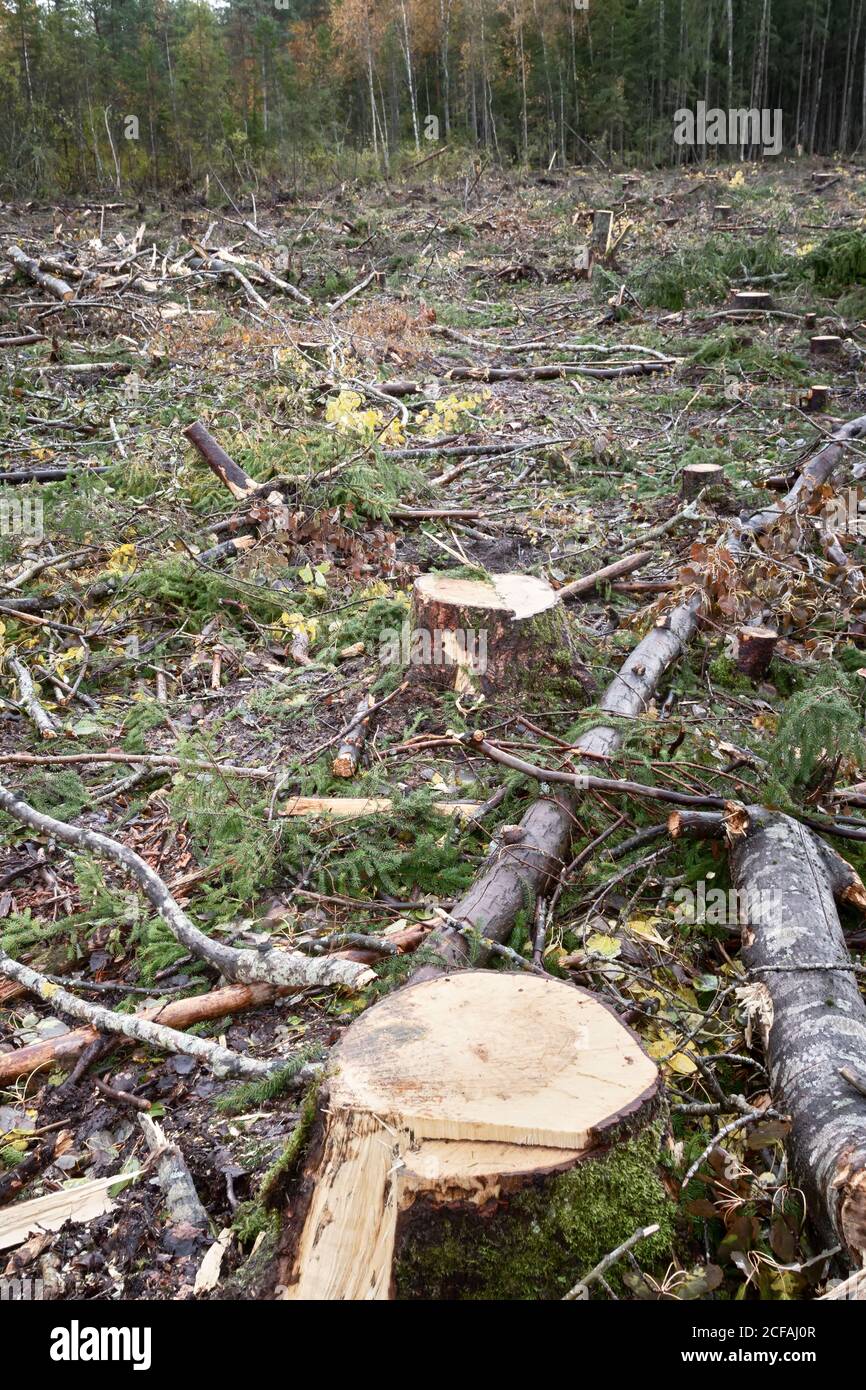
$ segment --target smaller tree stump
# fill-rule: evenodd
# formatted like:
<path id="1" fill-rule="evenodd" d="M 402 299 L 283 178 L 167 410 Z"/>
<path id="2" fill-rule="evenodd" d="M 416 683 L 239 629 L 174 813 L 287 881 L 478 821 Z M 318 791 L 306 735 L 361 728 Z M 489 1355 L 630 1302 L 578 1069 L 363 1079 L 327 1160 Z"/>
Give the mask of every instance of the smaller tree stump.
<path id="1" fill-rule="evenodd" d="M 754 680 L 760 680 L 766 675 L 778 640 L 778 631 L 765 627 L 743 627 L 738 634 L 738 652 L 736 660 L 736 667 L 738 671 Z"/>
<path id="2" fill-rule="evenodd" d="M 825 409 L 831 399 L 831 391 L 828 385 L 811 385 L 800 398 L 800 408 L 809 413 L 816 413 Z"/>
<path id="3" fill-rule="evenodd" d="M 692 464 L 683 468 L 681 478 L 681 495 L 684 500 L 693 500 L 705 487 L 724 484 L 725 478 L 724 468 L 720 465 L 714 464 Z"/>
<path id="4" fill-rule="evenodd" d="M 842 340 L 839 336 L 833 335 L 818 335 L 810 338 L 810 351 L 814 354 L 829 354 L 834 353 L 840 350 L 842 346 Z"/>
<path id="5" fill-rule="evenodd" d="M 734 292 L 733 303 L 735 308 L 747 310 L 770 309 L 773 305 L 771 296 L 768 292 L 743 290 Z"/>
<path id="6" fill-rule="evenodd" d="M 713 217 L 715 221 L 725 221 L 729 220 L 732 213 L 732 205 L 718 204 L 713 207 Z"/>
<path id="7" fill-rule="evenodd" d="M 546 580 L 520 574 L 501 574 L 473 579 L 432 572 L 415 580 L 409 628 L 401 637 L 402 659 L 410 665 L 410 679 L 446 689 L 492 694 L 535 687 L 540 677 L 551 669 L 555 652 L 572 649 L 567 616 L 558 594 Z"/>
<path id="8" fill-rule="evenodd" d="M 805 313 L 803 317 L 804 327 L 811 330 L 817 326 L 817 313 L 811 311 Z"/>

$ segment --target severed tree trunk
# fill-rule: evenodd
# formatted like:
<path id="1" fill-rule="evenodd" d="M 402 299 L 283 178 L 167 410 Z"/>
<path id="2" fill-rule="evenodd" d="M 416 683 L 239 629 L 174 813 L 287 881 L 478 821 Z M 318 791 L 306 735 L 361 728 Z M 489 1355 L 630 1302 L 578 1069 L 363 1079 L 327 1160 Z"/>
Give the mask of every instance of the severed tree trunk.
<path id="1" fill-rule="evenodd" d="M 760 992 L 758 1006 L 775 1105 L 791 1115 L 790 1152 L 793 1171 L 806 1196 L 812 1218 L 829 1244 L 841 1243 L 857 1265 L 866 1262 L 866 1093 L 866 1009 L 841 929 L 833 892 L 850 897 L 857 889 L 840 883 L 838 856 L 791 817 L 749 807 L 750 832 L 731 846 L 733 885 L 743 893 L 749 925 L 743 927 L 742 958 Z"/>
<path id="2" fill-rule="evenodd" d="M 768 530 L 778 521 L 781 515 L 796 511 L 827 480 L 848 454 L 853 463 L 854 456 L 846 446 L 866 434 L 866 415 L 852 419 L 838 429 L 816 454 L 809 459 L 800 472 L 793 486 L 777 504 L 754 513 L 741 523 L 743 541 Z M 742 542 L 736 535 L 730 534 L 727 539 L 728 546 L 735 553 L 742 548 Z M 853 476 L 857 476 L 856 465 L 852 469 Z"/>
<path id="3" fill-rule="evenodd" d="M 767 309 L 773 307 L 772 296 L 767 292 L 759 291 L 739 290 L 734 293 L 732 302 L 734 308 L 748 311 L 760 309 Z"/>
<path id="4" fill-rule="evenodd" d="M 11 245 L 6 252 L 8 259 L 15 265 L 16 269 L 56 299 L 64 302 L 73 299 L 75 290 L 65 281 L 42 270 L 37 261 L 30 257 L 17 245 Z"/>
<path id="5" fill-rule="evenodd" d="M 602 259 L 608 254 L 612 237 L 613 219 L 613 212 L 609 210 L 594 210 L 590 244 L 592 251 L 597 258 Z"/>
<path id="6" fill-rule="evenodd" d="M 283 1297 L 295 1300 L 357 1300 L 448 1296 L 561 1297 L 591 1254 L 572 1239 L 580 1218 L 593 1230 L 592 1202 L 601 1202 L 606 1180 L 611 1188 L 607 1210 L 595 1219 L 608 1241 L 614 1229 L 624 1238 L 648 1217 L 669 1224 L 668 1202 L 657 1174 L 651 1145 L 658 1145 L 659 1072 L 628 1028 L 594 995 L 548 978 L 499 972 L 465 971 L 391 994 L 353 1023 L 330 1057 L 335 1067 L 289 1234 Z M 641 1138 L 644 1144 L 634 1186 L 615 1176 L 626 1149 L 635 1167 Z M 512 1262 L 522 1253 L 521 1266 L 535 1270 L 539 1283 L 524 1288 Z M 541 1219 L 547 1259 L 535 1254 Z"/>
<path id="7" fill-rule="evenodd" d="M 810 350 L 813 355 L 824 355 L 836 353 L 842 348 L 842 338 L 836 335 L 815 335 L 810 338 Z"/>
<path id="8" fill-rule="evenodd" d="M 183 434 L 194 446 L 214 473 L 237 500 L 243 500 L 255 493 L 260 486 L 227 454 L 209 432 L 201 421 L 195 421 L 183 430 Z"/>
<path id="9" fill-rule="evenodd" d="M 683 468 L 681 476 L 681 495 L 683 499 L 690 501 L 697 497 L 706 487 L 725 484 L 725 472 L 722 465 L 705 463 L 688 465 Z"/>
<path id="10" fill-rule="evenodd" d="M 475 579 L 433 573 L 420 576 L 414 585 L 410 625 L 408 660 L 415 680 L 446 689 L 491 694 L 536 687 L 543 674 L 553 666 L 555 652 L 572 650 L 568 621 L 558 593 L 544 580 L 520 574 L 501 574 Z"/>

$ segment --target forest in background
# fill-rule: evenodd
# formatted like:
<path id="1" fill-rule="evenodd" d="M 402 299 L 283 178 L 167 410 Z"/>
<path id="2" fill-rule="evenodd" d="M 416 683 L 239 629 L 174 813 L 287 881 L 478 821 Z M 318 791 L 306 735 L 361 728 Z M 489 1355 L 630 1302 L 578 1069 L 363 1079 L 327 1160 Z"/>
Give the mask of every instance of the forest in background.
<path id="1" fill-rule="evenodd" d="M 856 153 L 866 132 L 866 29 L 863 0 L 434 0 L 231 0 L 220 6 L 188 0 L 0 0 L 0 197 L 90 189 L 190 191 L 209 176 L 253 186 L 262 177 L 296 188 L 318 174 L 327 178 L 385 173 L 442 147 L 478 147 L 490 161 L 539 169 L 598 160 L 641 165 L 740 157 L 739 148 L 678 146 L 673 142 L 674 112 L 703 100 L 709 107 L 781 109 L 785 150 L 813 154 Z"/>

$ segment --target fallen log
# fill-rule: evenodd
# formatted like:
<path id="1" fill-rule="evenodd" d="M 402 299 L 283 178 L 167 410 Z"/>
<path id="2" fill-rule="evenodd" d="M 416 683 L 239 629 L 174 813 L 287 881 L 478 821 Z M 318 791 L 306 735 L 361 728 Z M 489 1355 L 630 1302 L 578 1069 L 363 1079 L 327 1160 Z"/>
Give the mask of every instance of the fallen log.
<path id="1" fill-rule="evenodd" d="M 775 525 L 782 516 L 793 512 L 806 502 L 817 489 L 828 480 L 834 470 L 844 459 L 847 447 L 854 441 L 866 435 L 866 415 L 851 420 L 836 430 L 820 450 L 804 465 L 792 487 L 777 504 L 754 513 L 740 523 L 741 538 L 754 537 Z M 728 543 L 736 548 L 738 537 L 731 536 Z"/>
<path id="2" fill-rule="evenodd" d="M 24 485 L 29 483 L 40 482 L 61 481 L 73 474 L 80 472 L 88 477 L 107 472 L 107 466 L 89 466 L 85 469 L 79 469 L 75 463 L 62 467 L 7 471 L 0 472 L 0 484 L 9 485 Z"/>
<path id="3" fill-rule="evenodd" d="M 256 985 L 234 985 L 152 1007 L 132 1016 L 140 1019 L 158 1021 L 166 1027 L 181 1031 L 196 1025 L 269 1003 L 291 992 L 290 988 L 260 984 Z M 5 1085 L 23 1076 L 27 1076 L 49 1067 L 72 1065 L 101 1035 L 93 1026 L 73 1030 L 58 1037 L 28 1045 L 8 1053 L 0 1053 L 0 1085 Z M 115 1042 L 122 1045 L 125 1039 L 118 1037 Z"/>
<path id="4" fill-rule="evenodd" d="M 53 739 L 61 732 L 60 727 L 51 715 L 44 708 L 38 698 L 32 678 L 26 666 L 17 656 L 15 649 L 10 649 L 7 658 L 8 664 L 17 684 L 20 704 L 37 729 L 43 739 Z"/>
<path id="5" fill-rule="evenodd" d="M 237 265 L 209 252 L 196 244 L 192 243 L 202 259 L 204 269 L 215 274 L 222 279 L 232 279 L 238 283 L 249 301 L 262 311 L 267 313 L 271 310 L 268 303 L 256 290 Z M 190 264 L 197 265 L 196 260 Z"/>
<path id="6" fill-rule="evenodd" d="M 22 333 L 11 337 L 0 337 L 0 350 L 11 347 L 29 346 L 47 340 L 47 335 L 36 331 Z"/>
<path id="7" fill-rule="evenodd" d="M 64 302 L 71 300 L 75 293 L 74 289 L 65 281 L 40 269 L 38 262 L 29 256 L 17 245 L 11 245 L 6 252 L 8 258 L 20 273 L 35 283 L 53 297 Z"/>
<path id="8" fill-rule="evenodd" d="M 562 600 L 580 596 L 634 571 L 649 563 L 653 556 L 652 551 L 642 551 L 636 554 L 624 557 L 590 574 L 569 582 L 557 590 L 558 597 Z"/>
<path id="9" fill-rule="evenodd" d="M 374 269 L 358 283 L 336 299 L 326 305 L 326 313 L 333 313 L 355 296 L 363 291 L 373 282 L 378 283 L 383 273 Z"/>
<path id="10" fill-rule="evenodd" d="M 297 796 L 292 798 L 278 814 L 282 817 L 301 817 L 321 815 L 338 819 L 347 819 L 363 816 L 374 816 L 387 813 L 394 808 L 395 800 L 389 797 L 308 797 Z M 434 812 L 447 816 L 471 816 L 484 804 L 478 801 L 460 800 L 431 803 L 431 808 Z"/>
<path id="11" fill-rule="evenodd" d="M 190 1227 L 201 1235 L 210 1232 L 210 1218 L 197 1193 L 194 1182 L 182 1153 L 176 1144 L 169 1143 L 162 1128 L 147 1115 L 141 1114 L 139 1120 L 146 1142 L 156 1166 L 157 1180 L 165 1198 L 169 1224 L 181 1227 Z"/>
<path id="12" fill-rule="evenodd" d="M 370 694 L 365 694 L 358 706 L 354 718 L 343 734 L 337 753 L 332 762 L 332 773 L 342 778 L 351 778 L 357 770 L 366 740 L 371 714 L 371 709 L 375 702 Z"/>
<path id="13" fill-rule="evenodd" d="M 61 1014 L 90 1022 L 99 1033 L 118 1034 L 139 1042 L 143 1042 L 172 1053 L 182 1052 L 193 1056 L 207 1064 L 216 1076 L 229 1077 L 264 1078 L 280 1064 L 253 1059 L 206 1039 L 183 1034 L 160 1023 L 136 1015 L 122 1014 L 78 998 L 46 977 L 10 957 L 0 948 L 0 974 L 24 984 L 29 991 L 50 1002 L 52 1008 Z"/>
<path id="14" fill-rule="evenodd" d="M 499 368 L 491 366 L 467 367 L 456 367 L 446 373 L 445 380 L 490 382 L 505 381 L 554 380 L 575 376 L 599 379 L 613 379 L 629 376 L 639 376 L 669 370 L 672 363 L 664 361 L 649 360 L 611 366 L 589 366 L 567 363 L 558 363 L 528 367 L 507 367 Z"/>
<path id="15" fill-rule="evenodd" d="M 352 1024 L 330 1056 L 335 1072 L 320 1106 L 318 1129 L 292 1217 L 280 1294 L 290 1300 L 353 1300 L 471 1298 L 562 1298 L 575 1276 L 649 1218 L 670 1231 L 670 1207 L 656 1167 L 661 1076 L 634 1036 L 598 998 L 577 988 L 533 975 L 465 971 L 391 994 Z M 574 1212 L 591 1207 L 593 1216 L 579 1231 Z M 507 1037 L 505 1052 L 495 1041 Z"/>
<path id="16" fill-rule="evenodd" d="M 255 493 L 260 487 L 222 448 L 199 419 L 187 427 L 181 432 L 194 446 L 213 472 L 237 500 L 243 500 Z"/>
<path id="17" fill-rule="evenodd" d="M 825 849 L 813 834 L 788 816 L 749 806 L 750 831 L 732 846 L 731 857 L 733 886 L 744 894 L 748 924 L 742 928 L 742 959 L 760 989 L 759 1015 L 775 1105 L 792 1117 L 789 1147 L 793 1172 L 807 1199 L 810 1214 L 826 1243 L 840 1243 L 856 1265 L 866 1263 L 866 1098 L 840 1074 L 846 1069 L 866 1078 L 866 1005 L 860 992 L 839 921 Z"/>

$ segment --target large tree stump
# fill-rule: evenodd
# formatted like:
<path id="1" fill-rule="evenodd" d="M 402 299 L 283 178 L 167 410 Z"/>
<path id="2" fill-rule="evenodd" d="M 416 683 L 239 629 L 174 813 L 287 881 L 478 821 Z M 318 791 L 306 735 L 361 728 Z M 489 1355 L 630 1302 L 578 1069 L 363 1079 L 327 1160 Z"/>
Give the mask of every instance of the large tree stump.
<path id="1" fill-rule="evenodd" d="M 540 676 L 553 668 L 555 653 L 572 652 L 568 621 L 558 593 L 544 580 L 520 574 L 502 574 L 473 579 L 430 573 L 415 580 L 409 630 L 403 641 L 403 660 L 409 662 L 411 678 L 445 689 L 493 694 L 536 686 Z"/>
<path id="2" fill-rule="evenodd" d="M 331 1056 L 336 1067 L 321 1114 L 319 1139 L 311 1151 L 283 1293 L 288 1299 L 319 1300 L 461 1297 L 561 1297 L 589 1263 L 649 1220 L 661 1220 L 668 1240 L 671 1212 L 656 1170 L 660 1075 L 631 1032 L 594 995 L 551 979 L 512 973 L 465 971 L 404 988 L 384 999 L 352 1024 Z"/>

